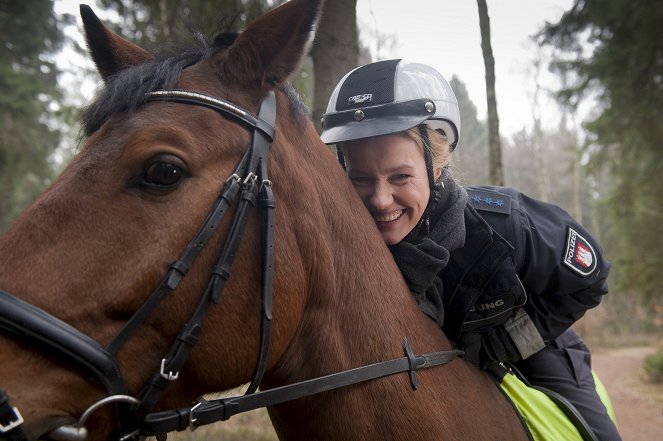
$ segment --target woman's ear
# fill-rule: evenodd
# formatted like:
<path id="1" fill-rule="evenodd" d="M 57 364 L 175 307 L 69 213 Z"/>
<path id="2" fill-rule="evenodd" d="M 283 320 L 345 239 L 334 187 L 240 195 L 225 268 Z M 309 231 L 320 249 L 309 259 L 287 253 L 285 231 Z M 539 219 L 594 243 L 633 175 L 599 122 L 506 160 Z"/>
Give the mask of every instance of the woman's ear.
<path id="1" fill-rule="evenodd" d="M 442 168 L 440 167 L 438 167 L 434 169 L 434 181 L 437 182 L 438 182 L 442 174 Z"/>

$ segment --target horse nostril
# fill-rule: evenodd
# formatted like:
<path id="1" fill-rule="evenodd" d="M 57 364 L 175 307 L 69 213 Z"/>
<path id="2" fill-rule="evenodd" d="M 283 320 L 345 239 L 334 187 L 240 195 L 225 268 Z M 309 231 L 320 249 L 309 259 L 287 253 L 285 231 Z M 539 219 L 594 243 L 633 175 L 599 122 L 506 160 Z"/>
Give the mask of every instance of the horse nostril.
<path id="1" fill-rule="evenodd" d="M 71 425 L 65 425 L 57 428 L 53 430 L 47 434 L 47 440 L 52 441 L 82 441 L 86 440 L 87 436 L 87 429 L 84 427 L 79 427 Z"/>

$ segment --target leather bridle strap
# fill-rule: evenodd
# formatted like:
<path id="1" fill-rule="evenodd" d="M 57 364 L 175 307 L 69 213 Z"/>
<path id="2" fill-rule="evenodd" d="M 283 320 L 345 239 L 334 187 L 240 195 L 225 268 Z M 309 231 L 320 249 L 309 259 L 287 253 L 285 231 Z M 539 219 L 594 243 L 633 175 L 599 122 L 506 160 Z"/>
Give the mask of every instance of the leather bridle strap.
<path id="1" fill-rule="evenodd" d="M 257 117 L 249 112 L 230 102 L 222 99 L 199 93 L 182 90 L 159 90 L 148 93 L 146 97 L 147 101 L 161 101 L 176 102 L 184 104 L 189 104 L 206 107 L 237 120 L 244 125 L 258 131 L 272 143 L 275 135 L 274 120 L 268 120 L 261 114 Z M 270 96 L 274 95 L 274 91 L 270 91 L 265 101 L 270 100 Z"/>
<path id="2" fill-rule="evenodd" d="M 75 365 L 92 374 L 104 385 L 109 396 L 127 394 L 127 388 L 121 373 L 112 355 L 96 341 L 61 320 L 26 302 L 0 290 L 0 329 L 9 333 L 22 341 L 27 341 L 34 346 L 69 362 L 73 361 Z M 4 410 L 0 410 L 0 425 L 10 424 L 14 427 L 3 432 L 0 427 L 0 440 L 26 440 L 19 426 L 23 422 L 18 410 L 10 407 L 5 397 Z M 128 412 L 126 406 L 117 406 L 116 410 L 118 418 L 118 429 L 123 432 L 123 424 L 133 420 Z M 14 416 L 12 421 L 12 413 L 7 410 L 13 411 Z"/>
<path id="3" fill-rule="evenodd" d="M 272 138 L 267 137 L 264 131 L 255 130 L 253 134 L 252 144 L 235 175 L 245 176 L 239 203 L 222 252 L 213 270 L 210 279 L 193 315 L 185 325 L 149 383 L 144 387 L 139 397 L 140 405 L 134 409 L 139 418 L 147 414 L 156 403 L 161 393 L 170 382 L 176 379 L 190 352 L 196 343 L 205 318 L 211 306 L 220 302 L 225 283 L 230 278 L 230 269 L 242 239 L 251 209 L 255 206 L 259 189 L 257 181 L 260 177 L 260 188 L 271 187 L 266 178 L 266 167 L 268 151 Z M 252 384 L 258 385 L 262 378 L 269 344 L 269 327 L 265 330 L 265 321 L 271 324 L 271 285 L 272 257 L 267 257 L 268 263 L 268 277 L 269 286 L 263 286 L 263 305 L 266 301 L 270 306 L 267 311 L 263 306 L 261 341 L 258 366 Z M 276 117 L 275 93 L 271 92 L 262 103 L 257 120 L 273 125 Z M 273 232 L 270 236 L 272 241 L 264 244 L 264 250 L 271 250 L 273 256 Z M 166 91 L 161 91 L 157 99 L 167 99 Z M 199 94 L 197 99 L 184 101 L 188 104 L 198 104 Z M 273 225 L 273 219 L 268 221 Z"/>
<path id="4" fill-rule="evenodd" d="M 170 292 L 175 289 L 181 280 L 187 273 L 191 265 L 203 249 L 218 227 L 227 210 L 234 200 L 241 186 L 241 179 L 246 169 L 251 170 L 251 161 L 252 149 L 248 149 L 236 168 L 234 173 L 226 182 L 212 209 L 194 237 L 189 243 L 178 259 L 172 265 L 160 284 L 150 297 L 132 317 L 108 346 L 108 351 L 112 354 L 116 354 L 120 348 L 126 341 Z M 249 113 L 230 102 L 206 95 L 182 90 L 159 90 L 147 94 L 146 101 L 162 101 L 203 106 L 238 120 L 254 130 L 254 140 L 256 131 L 261 134 L 261 139 L 266 138 L 271 143 L 275 134 L 274 121 L 266 121 Z M 274 100 L 274 93 L 270 92 L 266 100 Z"/>
<path id="5" fill-rule="evenodd" d="M 22 340 L 27 340 L 36 346 L 59 356 L 64 355 L 89 372 L 94 374 L 105 387 L 109 395 L 126 394 L 127 390 L 122 376 L 111 354 L 107 351 L 97 342 L 65 322 L 26 302 L 0 290 L 0 329 L 6 331 Z"/>
<path id="6" fill-rule="evenodd" d="M 0 439 L 8 441 L 24 441 L 28 439 L 22 429 L 23 418 L 17 408 L 11 406 L 9 400 L 4 391 L 0 390 Z"/>
<path id="7" fill-rule="evenodd" d="M 254 132 L 254 138 L 252 148 L 253 159 L 258 170 L 260 200 L 261 215 L 263 220 L 262 230 L 262 243 L 263 247 L 261 267 L 262 267 L 261 322 L 259 356 L 253 378 L 245 394 L 253 394 L 257 389 L 266 369 L 272 322 L 272 285 L 274 262 L 274 217 L 276 205 L 271 182 L 268 176 L 268 158 L 269 148 L 272 140 L 265 137 L 259 132 Z M 276 119 L 276 105 L 266 100 L 274 100 L 276 96 L 272 95 L 267 97 L 260 110 L 259 117 L 275 125 Z"/>
<path id="8" fill-rule="evenodd" d="M 140 427 L 140 436 L 155 436 L 165 433 L 190 429 L 227 419 L 234 415 L 259 408 L 271 406 L 351 385 L 404 372 L 408 372 L 412 388 L 416 389 L 418 385 L 416 375 L 417 370 L 443 365 L 462 355 L 463 351 L 453 350 L 436 352 L 423 355 L 414 355 L 406 338 L 404 344 L 405 357 L 373 364 L 259 392 L 253 394 L 208 401 L 202 400 L 191 407 L 150 414 L 144 419 Z"/>

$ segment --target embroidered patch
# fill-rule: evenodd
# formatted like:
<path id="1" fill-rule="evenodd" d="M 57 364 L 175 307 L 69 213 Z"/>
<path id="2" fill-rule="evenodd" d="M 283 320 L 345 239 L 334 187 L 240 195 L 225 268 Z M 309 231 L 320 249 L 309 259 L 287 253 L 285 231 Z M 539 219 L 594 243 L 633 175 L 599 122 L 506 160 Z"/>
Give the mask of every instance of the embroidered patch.
<path id="1" fill-rule="evenodd" d="M 348 98 L 348 103 L 349 105 L 362 103 L 367 102 L 371 102 L 372 100 L 372 94 L 368 93 L 369 94 L 363 94 L 352 96 Z"/>
<path id="2" fill-rule="evenodd" d="M 563 259 L 563 263 L 571 269 L 580 275 L 587 276 L 593 273 L 597 266 L 597 258 L 594 250 L 587 240 L 571 227 L 568 230 L 567 240 L 565 253 Z"/>

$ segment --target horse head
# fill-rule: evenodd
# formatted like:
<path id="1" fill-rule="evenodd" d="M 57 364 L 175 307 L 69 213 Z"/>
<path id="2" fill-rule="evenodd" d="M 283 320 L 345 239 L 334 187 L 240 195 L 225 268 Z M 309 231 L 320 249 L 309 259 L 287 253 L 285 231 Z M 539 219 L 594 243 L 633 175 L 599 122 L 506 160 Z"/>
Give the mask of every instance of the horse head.
<path id="1" fill-rule="evenodd" d="M 108 350 L 120 331 L 152 294 L 197 232 L 260 129 L 247 124 L 238 113 L 221 114 L 211 107 L 159 99 L 150 93 L 166 90 L 186 91 L 225 103 L 257 116 L 267 95 L 275 91 L 275 132 L 270 148 L 269 181 L 277 200 L 289 199 L 296 202 L 278 208 L 275 226 L 277 261 L 287 263 L 275 269 L 272 286 L 276 297 L 287 294 L 292 301 L 275 301 L 273 314 L 277 319 L 270 339 L 270 356 L 265 369 L 271 368 L 297 331 L 307 293 L 305 256 L 299 250 L 314 221 L 288 222 L 281 220 L 305 218 L 315 204 L 300 198 L 303 189 L 287 182 L 312 182 L 315 171 L 302 166 L 304 156 L 319 164 L 334 162 L 291 94 L 287 81 L 295 73 L 311 39 L 320 11 L 320 1 L 292 1 L 255 20 L 239 35 L 223 34 L 204 47 L 171 56 L 150 53 L 108 30 L 87 6 L 81 9 L 88 45 L 105 85 L 85 112 L 83 124 L 86 139 L 79 153 L 59 177 L 18 219 L 0 241 L 0 289 L 42 310 L 93 339 Z M 260 216 L 250 216 L 243 227 L 245 234 L 237 250 L 223 294 L 206 319 L 204 327 L 178 381 L 170 385 L 156 409 L 186 403 L 202 393 L 236 386 L 251 380 L 259 357 L 261 326 Z M 42 437 L 61 424 L 75 422 L 90 405 L 107 395 L 102 386 L 58 354 L 36 348 L 12 336 L 0 334 L 0 385 L 22 413 L 29 440 Z M 199 253 L 185 277 L 124 340 L 110 351 L 125 379 L 128 394 L 137 394 L 153 374 L 204 294 L 231 228 L 235 204 Z M 107 408 L 92 415 L 93 439 L 105 439 L 113 426 L 113 415 Z M 337 180 L 342 179 L 341 169 L 330 172 Z"/>

